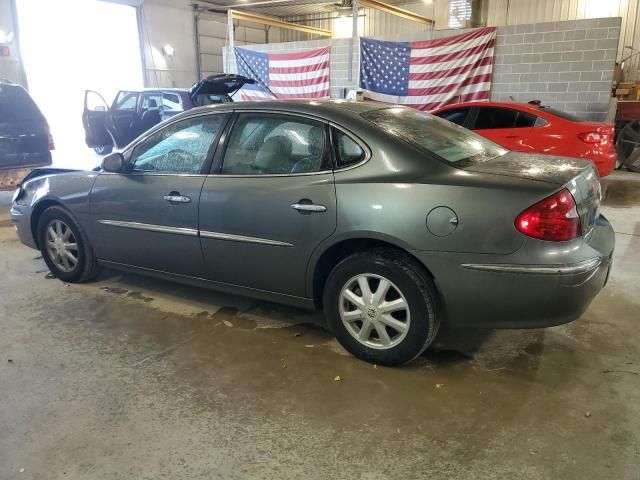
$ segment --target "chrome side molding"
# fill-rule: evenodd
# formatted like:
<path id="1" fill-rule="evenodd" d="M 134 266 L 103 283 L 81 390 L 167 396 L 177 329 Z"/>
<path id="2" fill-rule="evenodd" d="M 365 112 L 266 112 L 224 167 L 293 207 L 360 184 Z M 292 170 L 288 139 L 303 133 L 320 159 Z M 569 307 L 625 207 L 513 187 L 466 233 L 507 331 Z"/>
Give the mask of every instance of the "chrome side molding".
<path id="1" fill-rule="evenodd" d="M 462 264 L 461 267 L 466 269 L 473 270 L 494 272 L 532 274 L 577 274 L 590 272 L 602 264 L 602 256 L 590 259 L 575 264 L 563 266 L 525 265 L 509 264 Z"/>
<path id="2" fill-rule="evenodd" d="M 135 229 L 155 232 L 177 234 L 191 236 L 198 236 L 198 230 L 189 228 L 175 227 L 134 222 L 110 220 L 98 220 L 98 223 L 115 227 Z"/>
<path id="3" fill-rule="evenodd" d="M 100 224 L 123 228 L 142 230 L 163 233 L 167 233 L 194 236 L 199 236 L 206 238 L 221 240 L 267 245 L 285 247 L 293 247 L 294 245 L 290 243 L 274 240 L 256 237 L 237 235 L 207 231 L 199 231 L 196 229 L 149 224 L 134 222 L 110 220 L 97 220 Z"/>
<path id="4" fill-rule="evenodd" d="M 290 243 L 256 237 L 229 234 L 207 231 L 200 231 L 200 237 L 220 240 L 241 242 L 267 245 L 285 247 L 293 247 L 294 245 Z"/>

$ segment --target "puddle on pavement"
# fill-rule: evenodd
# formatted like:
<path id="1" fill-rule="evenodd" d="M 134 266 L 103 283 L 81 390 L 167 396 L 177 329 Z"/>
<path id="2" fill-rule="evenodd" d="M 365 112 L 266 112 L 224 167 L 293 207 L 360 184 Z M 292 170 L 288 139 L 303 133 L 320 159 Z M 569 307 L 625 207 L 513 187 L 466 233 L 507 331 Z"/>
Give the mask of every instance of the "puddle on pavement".
<path id="1" fill-rule="evenodd" d="M 127 297 L 130 298 L 137 300 L 140 300 L 146 303 L 153 301 L 153 298 L 148 296 L 143 295 L 141 292 L 136 291 L 132 291 L 127 293 Z"/>
<path id="2" fill-rule="evenodd" d="M 624 180 L 611 180 L 605 179 L 602 181 L 603 189 L 603 205 L 611 207 L 628 207 L 640 205 L 640 181 Z"/>

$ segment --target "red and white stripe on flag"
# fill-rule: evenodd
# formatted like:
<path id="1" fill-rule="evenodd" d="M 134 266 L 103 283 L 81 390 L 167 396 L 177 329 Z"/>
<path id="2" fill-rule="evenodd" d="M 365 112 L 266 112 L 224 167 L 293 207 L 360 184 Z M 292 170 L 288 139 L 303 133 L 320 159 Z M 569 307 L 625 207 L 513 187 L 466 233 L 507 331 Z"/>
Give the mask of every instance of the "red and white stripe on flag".
<path id="1" fill-rule="evenodd" d="M 267 66 L 266 73 L 259 63 L 259 54 L 236 48 L 236 55 L 242 55 L 240 73 L 255 78 L 258 82 L 257 86 L 250 88 L 243 88 L 240 92 L 241 100 L 287 99 L 325 99 L 330 98 L 330 79 L 329 75 L 330 47 L 286 53 L 267 53 Z"/>
<path id="2" fill-rule="evenodd" d="M 496 31 L 496 27 L 487 27 L 472 30 L 466 33 L 430 40 L 410 42 L 409 72 L 407 96 L 397 96 L 366 90 L 365 97 L 374 100 L 400 104 L 426 111 L 431 111 L 446 105 L 475 100 L 489 100 L 490 92 Z M 361 62 L 366 60 L 361 55 Z"/>

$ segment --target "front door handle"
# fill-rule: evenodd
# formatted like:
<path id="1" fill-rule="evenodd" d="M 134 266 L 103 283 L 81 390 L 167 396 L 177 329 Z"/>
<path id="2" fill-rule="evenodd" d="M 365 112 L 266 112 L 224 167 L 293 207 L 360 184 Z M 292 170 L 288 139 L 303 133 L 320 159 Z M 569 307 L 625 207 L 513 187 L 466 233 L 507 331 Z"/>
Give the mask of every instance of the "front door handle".
<path id="1" fill-rule="evenodd" d="M 316 213 L 321 212 L 326 212 L 327 207 L 323 205 L 318 205 L 310 203 L 296 203 L 291 205 L 291 209 L 292 208 L 302 214 Z"/>
<path id="2" fill-rule="evenodd" d="M 163 199 L 173 204 L 176 203 L 187 203 L 191 202 L 191 198 L 190 197 L 181 195 L 179 192 L 173 191 L 168 194 L 169 195 L 165 195 L 164 194 Z"/>

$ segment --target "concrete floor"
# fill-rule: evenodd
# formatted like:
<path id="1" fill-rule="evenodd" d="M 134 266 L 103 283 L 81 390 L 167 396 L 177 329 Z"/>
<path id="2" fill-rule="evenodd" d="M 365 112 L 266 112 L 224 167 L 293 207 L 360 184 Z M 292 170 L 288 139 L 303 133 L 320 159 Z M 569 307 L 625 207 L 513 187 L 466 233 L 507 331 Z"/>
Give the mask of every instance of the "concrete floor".
<path id="1" fill-rule="evenodd" d="M 437 351 L 429 352 L 409 367 L 390 369 L 364 363 L 348 356 L 329 334 L 317 328 L 321 315 L 106 270 L 95 284 L 69 285 L 46 277 L 47 270 L 38 253 L 19 244 L 5 210 L 9 198 L 4 194 L 0 226 L 0 479 L 256 479 L 261 478 L 368 479 L 640 479 L 640 174 L 616 172 L 608 182 L 605 212 L 618 232 L 615 261 L 609 283 L 582 318 L 572 324 L 543 330 L 518 331 L 450 332 L 438 341 Z"/>

